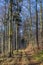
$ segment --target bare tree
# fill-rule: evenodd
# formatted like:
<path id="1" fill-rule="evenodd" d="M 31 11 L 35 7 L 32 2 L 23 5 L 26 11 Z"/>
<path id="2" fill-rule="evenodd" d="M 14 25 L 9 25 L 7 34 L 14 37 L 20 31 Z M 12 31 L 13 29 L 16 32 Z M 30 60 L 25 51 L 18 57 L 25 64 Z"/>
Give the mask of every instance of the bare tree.
<path id="1" fill-rule="evenodd" d="M 36 1 L 36 39 L 38 48 L 39 50 L 39 46 L 38 37 L 38 15 L 37 4 L 37 0 Z"/>
<path id="2" fill-rule="evenodd" d="M 41 36 L 42 46 L 43 49 L 43 26 L 42 15 L 42 0 L 40 0 L 40 32 Z"/>

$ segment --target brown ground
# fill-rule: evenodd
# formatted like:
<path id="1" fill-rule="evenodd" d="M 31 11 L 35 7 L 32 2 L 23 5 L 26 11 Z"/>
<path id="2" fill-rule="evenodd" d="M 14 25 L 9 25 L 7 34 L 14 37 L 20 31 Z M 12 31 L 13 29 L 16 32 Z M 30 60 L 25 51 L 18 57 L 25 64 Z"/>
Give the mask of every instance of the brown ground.
<path id="1" fill-rule="evenodd" d="M 32 55 L 35 53 L 34 49 L 31 43 L 25 50 L 22 50 L 22 54 L 20 51 L 20 54 L 16 55 L 14 55 L 14 57 L 9 58 L 5 58 L 0 61 L 0 65 L 43 65 L 43 62 L 38 61 L 33 59 Z"/>

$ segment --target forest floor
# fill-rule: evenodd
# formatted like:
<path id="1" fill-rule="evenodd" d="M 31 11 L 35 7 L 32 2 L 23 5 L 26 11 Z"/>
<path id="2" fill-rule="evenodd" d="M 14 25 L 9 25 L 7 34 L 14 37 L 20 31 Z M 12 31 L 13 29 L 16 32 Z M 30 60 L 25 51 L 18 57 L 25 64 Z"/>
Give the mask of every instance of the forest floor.
<path id="1" fill-rule="evenodd" d="M 30 46 L 24 50 L 18 50 L 18 51 L 16 50 L 12 53 L 14 53 L 13 56 L 14 57 L 8 57 L 0 58 L 0 65 L 43 65 L 43 50 L 42 50 L 37 53 L 37 52 L 32 49 L 34 48 Z M 36 52 L 36 53 L 35 54 L 35 52 Z"/>

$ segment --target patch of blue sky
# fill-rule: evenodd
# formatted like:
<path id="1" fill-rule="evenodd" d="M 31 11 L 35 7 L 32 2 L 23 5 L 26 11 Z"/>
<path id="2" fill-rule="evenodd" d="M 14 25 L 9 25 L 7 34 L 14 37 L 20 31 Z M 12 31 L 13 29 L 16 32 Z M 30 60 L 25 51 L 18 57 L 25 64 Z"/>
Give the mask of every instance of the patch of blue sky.
<path id="1" fill-rule="evenodd" d="M 42 8 L 43 6 L 43 0 L 42 1 Z"/>
<path id="2" fill-rule="evenodd" d="M 26 20 L 27 15 L 29 17 L 30 16 L 29 9 L 29 2 L 28 1 L 30 0 L 23 0 L 22 12 L 23 19 L 24 17 Z M 35 7 L 36 9 L 36 5 L 35 0 L 31 0 L 31 12 L 33 16 L 36 12 Z M 40 5 L 38 3 L 37 5 L 37 9 L 39 12 L 40 8 Z"/>
<path id="3" fill-rule="evenodd" d="M 35 0 L 30 0 L 30 1 L 33 7 L 34 4 L 35 6 Z"/>
<path id="4" fill-rule="evenodd" d="M 26 9 L 27 8 L 23 6 L 22 9 L 22 11 L 23 13 L 28 15 L 29 11 L 30 10 Z"/>
<path id="5" fill-rule="evenodd" d="M 4 26 L 2 22 L 0 22 L 0 31 L 3 30 L 4 30 Z M 0 21 L 1 21 L 1 20 L 0 19 Z"/>
<path id="6" fill-rule="evenodd" d="M 35 2 L 35 0 L 30 0 L 31 2 Z"/>
<path id="7" fill-rule="evenodd" d="M 24 21 L 26 19 L 20 12 L 21 20 Z"/>
<path id="8" fill-rule="evenodd" d="M 24 0 L 23 3 L 23 7 L 24 5 L 27 9 L 29 5 L 28 3 L 28 0 Z"/>
<path id="9" fill-rule="evenodd" d="M 36 4 L 35 1 L 32 5 L 31 3 L 31 12 L 34 13 L 36 12 Z M 37 10 L 40 11 L 40 4 L 38 2 L 37 6 Z"/>
<path id="10" fill-rule="evenodd" d="M 35 13 L 35 8 L 31 7 L 31 13 L 34 15 L 33 13 Z"/>
<path id="11" fill-rule="evenodd" d="M 4 0 L 0 0 L 0 5 L 3 6 L 4 2 Z"/>
<path id="12" fill-rule="evenodd" d="M 24 19 L 25 21 L 26 18 L 30 16 L 29 13 L 29 9 L 28 11 L 29 7 L 28 9 L 29 3 L 28 5 L 28 0 L 23 0 L 22 11 L 21 10 L 22 20 Z"/>
<path id="13" fill-rule="evenodd" d="M 5 1 L 4 0 L 0 0 L 0 7 L 4 6 L 5 5 Z M 6 0 L 7 4 L 6 2 L 6 6 L 8 6 L 8 0 Z"/>
<path id="14" fill-rule="evenodd" d="M 40 4 L 37 5 L 37 10 L 40 11 Z"/>
<path id="15" fill-rule="evenodd" d="M 4 31 L 4 26 L 1 26 L 0 28 L 0 32 Z"/>
<path id="16" fill-rule="evenodd" d="M 27 17 L 30 15 L 27 13 L 23 13 L 22 11 L 21 16 L 22 14 L 22 20 L 26 20 L 26 16 Z"/>

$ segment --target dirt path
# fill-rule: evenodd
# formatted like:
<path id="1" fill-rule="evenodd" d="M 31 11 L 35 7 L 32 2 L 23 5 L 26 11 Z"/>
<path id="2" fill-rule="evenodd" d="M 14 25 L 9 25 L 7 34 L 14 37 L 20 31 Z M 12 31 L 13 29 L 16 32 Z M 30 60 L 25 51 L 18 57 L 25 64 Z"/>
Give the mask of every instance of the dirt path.
<path id="1" fill-rule="evenodd" d="M 27 53 L 27 51 L 23 51 L 22 53 L 15 55 L 13 56 L 15 57 L 8 58 L 2 62 L 1 61 L 0 65 L 43 65 L 43 63 L 41 62 L 39 62 L 33 59 L 32 55 L 33 51 L 31 53 L 31 49 L 29 52 L 29 49 Z M 30 46 L 30 48 L 31 48 L 31 47 Z"/>
<path id="2" fill-rule="evenodd" d="M 41 62 L 37 62 L 32 59 L 31 56 L 27 55 L 23 57 L 14 58 L 16 57 L 12 58 L 7 58 L 4 62 L 3 61 L 0 65 L 41 65 L 42 64 L 43 65 Z"/>

